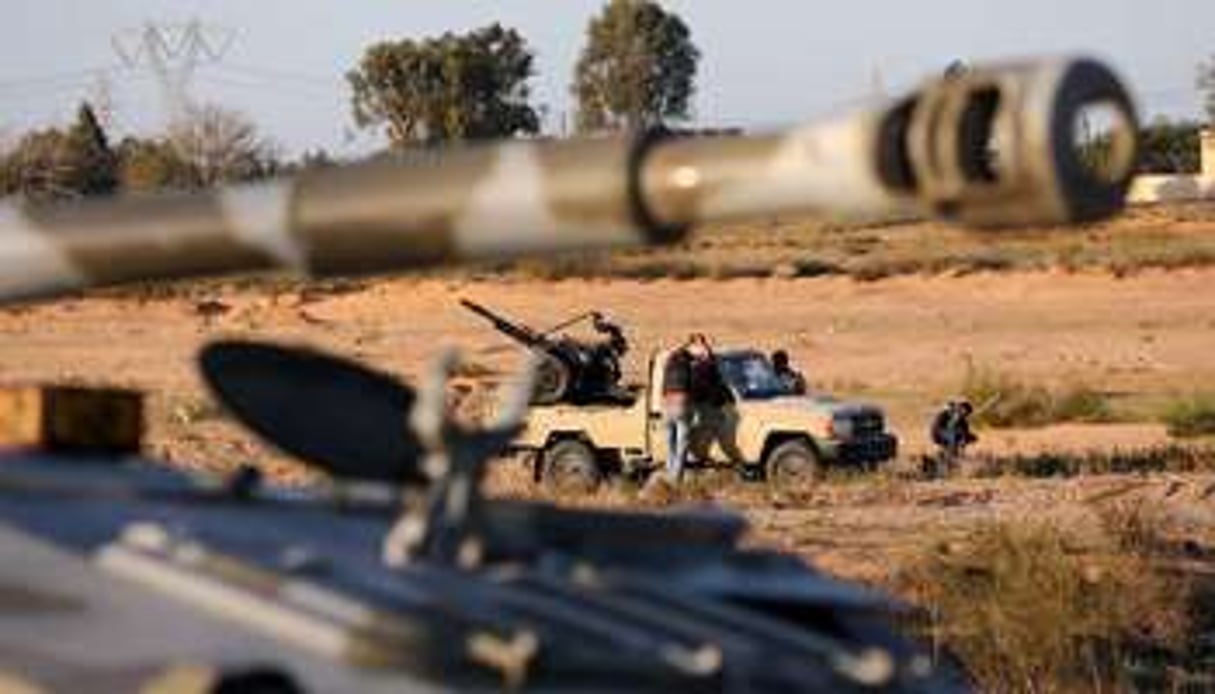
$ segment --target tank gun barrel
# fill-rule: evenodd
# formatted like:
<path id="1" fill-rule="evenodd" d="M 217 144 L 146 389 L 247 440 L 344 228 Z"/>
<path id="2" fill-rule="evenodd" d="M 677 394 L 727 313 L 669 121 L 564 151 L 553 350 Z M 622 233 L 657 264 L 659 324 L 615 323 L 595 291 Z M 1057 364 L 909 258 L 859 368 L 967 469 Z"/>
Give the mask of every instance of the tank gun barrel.
<path id="1" fill-rule="evenodd" d="M 678 241 L 690 227 L 704 223 L 797 214 L 877 216 L 910 213 L 938 216 L 975 227 L 1074 223 L 1108 216 L 1121 208 L 1135 160 L 1137 131 L 1133 106 L 1118 79 L 1100 63 L 1085 59 L 1053 59 L 973 68 L 962 74 L 932 80 L 900 101 L 772 135 L 680 138 L 656 134 L 566 141 L 517 141 L 427 153 L 416 161 L 378 162 L 301 174 L 295 178 L 192 195 L 117 199 L 45 209 L 0 204 L 0 301 L 130 281 L 282 268 L 320 275 L 369 273 L 474 260 Z M 1109 140 L 1109 170 L 1094 171 L 1076 145 L 1077 123 L 1093 105 L 1107 107 L 1121 126 Z"/>

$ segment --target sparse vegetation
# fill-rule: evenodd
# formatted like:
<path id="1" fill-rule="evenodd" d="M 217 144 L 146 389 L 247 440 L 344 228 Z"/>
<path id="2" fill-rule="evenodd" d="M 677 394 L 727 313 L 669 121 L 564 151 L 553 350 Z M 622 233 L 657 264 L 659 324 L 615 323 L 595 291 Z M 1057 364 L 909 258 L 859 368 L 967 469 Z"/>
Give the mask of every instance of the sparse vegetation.
<path id="1" fill-rule="evenodd" d="M 1137 475 L 1173 473 L 1215 472 L 1215 449 L 1184 446 L 1160 446 L 1136 450 L 1092 451 L 1084 454 L 1044 453 L 1029 455 L 977 457 L 973 459 L 975 475 L 981 477 L 1019 476 L 1040 478 L 1114 474 Z"/>
<path id="2" fill-rule="evenodd" d="M 974 423 L 999 428 L 1026 427 L 1038 427 L 1060 422 L 1097 422 L 1110 421 L 1113 415 L 1107 397 L 1083 383 L 1072 383 L 1060 388 L 1052 388 L 1022 380 L 1013 375 L 990 368 L 970 364 L 960 390 L 978 409 Z"/>
<path id="3" fill-rule="evenodd" d="M 764 224 L 699 229 L 694 240 L 676 247 L 605 254 L 568 256 L 551 263 L 523 262 L 498 264 L 473 271 L 482 276 L 516 276 L 543 280 L 590 279 L 799 278 L 848 277 L 863 283 L 904 276 L 960 276 L 990 273 L 1063 271 L 1072 272 L 1105 272 L 1121 278 L 1152 270 L 1177 270 L 1215 266 L 1215 235 L 1208 233 L 1215 216 L 1213 203 L 1130 209 L 1122 221 L 1093 225 L 1081 230 L 1047 230 L 1003 233 L 998 236 L 968 234 L 933 223 L 901 222 L 843 225 L 827 220 L 774 221 Z"/>
<path id="4" fill-rule="evenodd" d="M 939 548 L 903 574 L 904 587 L 928 612 L 927 630 L 932 639 L 957 655 L 984 691 L 1098 691 L 1146 686 L 1154 689 L 1167 683 L 1165 667 L 1143 667 L 1148 663 L 1178 661 L 1187 638 L 1189 601 L 1185 582 L 1160 572 L 1154 564 L 1155 546 L 1145 541 L 1141 522 L 1132 538 L 1124 526 L 1102 527 L 1092 539 L 1061 530 L 1055 523 L 1033 522 L 1025 523 L 998 523 L 976 529 L 964 541 Z"/>
<path id="5" fill-rule="evenodd" d="M 174 424 L 184 427 L 194 426 L 203 422 L 219 420 L 225 417 L 225 413 L 218 403 L 209 398 L 203 397 L 183 397 L 173 399 L 166 404 L 168 420 Z"/>
<path id="6" fill-rule="evenodd" d="M 1215 396 L 1209 395 L 1195 395 L 1178 400 L 1168 407 L 1163 416 L 1163 421 L 1168 427 L 1170 436 L 1182 438 L 1191 438 L 1207 436 L 1215 436 Z"/>

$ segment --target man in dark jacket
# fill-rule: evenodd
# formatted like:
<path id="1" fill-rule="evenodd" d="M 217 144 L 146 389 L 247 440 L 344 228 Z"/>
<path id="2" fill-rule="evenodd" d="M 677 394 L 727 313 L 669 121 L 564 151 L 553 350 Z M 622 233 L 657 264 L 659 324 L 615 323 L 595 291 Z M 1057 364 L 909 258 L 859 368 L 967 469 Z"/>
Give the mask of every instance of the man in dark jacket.
<path id="1" fill-rule="evenodd" d="M 950 401 L 934 418 L 930 433 L 934 443 L 939 449 L 938 460 L 943 472 L 953 472 L 966 447 L 978 442 L 978 438 L 971 429 L 970 419 L 974 412 L 973 406 L 969 401 Z"/>
<path id="2" fill-rule="evenodd" d="M 714 444 L 720 447 L 723 454 L 734 463 L 744 463 L 744 457 L 736 444 L 737 414 L 733 407 L 734 396 L 721 371 L 718 359 L 708 339 L 702 334 L 693 336 L 690 348 L 692 355 L 690 398 L 692 408 L 691 431 L 692 449 L 706 460 L 710 458 Z"/>

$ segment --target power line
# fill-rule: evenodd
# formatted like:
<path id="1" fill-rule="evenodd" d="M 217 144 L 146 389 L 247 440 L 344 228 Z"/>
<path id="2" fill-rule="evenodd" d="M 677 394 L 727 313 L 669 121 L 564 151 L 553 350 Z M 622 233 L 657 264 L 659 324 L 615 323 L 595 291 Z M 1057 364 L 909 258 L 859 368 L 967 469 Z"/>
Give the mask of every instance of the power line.
<path id="1" fill-rule="evenodd" d="M 71 83 L 94 79 L 100 74 L 107 72 L 113 69 L 109 67 L 100 67 L 98 68 L 91 68 L 12 79 L 0 80 L 0 91 L 18 90 L 31 87 L 38 87 L 63 83 Z"/>
<path id="2" fill-rule="evenodd" d="M 148 69 L 155 75 L 160 85 L 166 111 L 170 121 L 179 121 L 185 118 L 194 107 L 188 89 L 200 65 L 219 63 L 232 46 L 235 36 L 231 30 L 204 24 L 198 19 L 179 24 L 158 24 L 150 22 L 139 28 L 127 30 L 112 37 L 113 49 L 123 64 L 132 69 Z"/>
<path id="3" fill-rule="evenodd" d="M 253 82 L 220 74 L 206 73 L 200 73 L 197 78 L 203 82 L 223 86 L 265 92 L 271 92 L 277 95 L 300 98 L 314 101 L 332 96 L 338 92 L 328 89 L 322 91 L 314 88 L 301 88 L 296 86 L 263 82 Z"/>
<path id="4" fill-rule="evenodd" d="M 322 87 L 332 87 L 336 85 L 342 85 L 346 83 L 344 76 L 324 76 L 320 75 L 245 64 L 231 63 L 226 61 L 215 66 L 218 69 L 241 73 L 278 81 L 285 80 Z"/>
<path id="5" fill-rule="evenodd" d="M 216 65 L 199 72 L 200 79 L 221 80 L 244 86 L 268 89 L 274 91 L 290 91 L 309 94 L 313 96 L 326 96 L 340 93 L 345 84 L 339 81 L 294 80 L 272 77 L 268 72 L 256 72 L 244 69 L 232 68 L 225 65 Z"/>

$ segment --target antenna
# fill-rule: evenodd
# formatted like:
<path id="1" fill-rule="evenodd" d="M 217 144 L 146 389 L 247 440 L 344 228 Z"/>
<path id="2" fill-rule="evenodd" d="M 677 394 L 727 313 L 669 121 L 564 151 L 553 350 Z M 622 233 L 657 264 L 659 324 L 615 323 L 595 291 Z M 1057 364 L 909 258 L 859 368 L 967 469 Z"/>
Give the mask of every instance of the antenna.
<path id="1" fill-rule="evenodd" d="M 159 82 L 168 122 L 181 122 L 194 109 L 189 90 L 195 74 L 201 65 L 218 63 L 226 55 L 234 40 L 234 32 L 228 29 L 204 24 L 197 19 L 182 23 L 169 24 L 148 22 L 141 27 L 124 31 L 112 37 L 113 49 L 124 66 L 131 69 L 150 69 Z"/>

